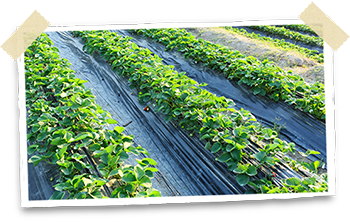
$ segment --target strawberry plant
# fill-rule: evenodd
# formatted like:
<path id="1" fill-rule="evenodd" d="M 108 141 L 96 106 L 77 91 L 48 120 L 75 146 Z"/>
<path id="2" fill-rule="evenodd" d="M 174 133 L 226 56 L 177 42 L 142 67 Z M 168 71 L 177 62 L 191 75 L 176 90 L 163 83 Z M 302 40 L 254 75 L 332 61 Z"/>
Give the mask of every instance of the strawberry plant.
<path id="1" fill-rule="evenodd" d="M 272 44 L 277 47 L 280 47 L 286 50 L 295 50 L 309 58 L 313 59 L 319 63 L 323 63 L 324 61 L 324 57 L 323 53 L 320 53 L 316 50 L 312 50 L 302 47 L 298 45 L 287 42 L 283 39 L 281 40 L 263 36 L 259 34 L 255 34 L 254 32 L 250 33 L 245 30 L 245 29 L 241 28 L 241 29 L 230 27 L 223 27 L 226 29 L 230 31 L 247 37 L 253 39 L 262 40 L 260 41 L 265 41 Z"/>
<path id="2" fill-rule="evenodd" d="M 148 155 L 147 151 L 139 146 L 133 147 L 133 136 L 128 136 L 123 134 L 124 127 L 117 126 L 112 130 L 104 129 L 110 124 L 117 124 L 110 114 L 94 102 L 94 96 L 90 90 L 86 90 L 83 85 L 86 81 L 74 77 L 74 71 L 69 68 L 70 63 L 66 60 L 59 57 L 58 49 L 52 46 L 52 41 L 43 33 L 28 48 L 25 53 L 26 102 L 27 112 L 27 123 L 28 131 L 27 138 L 30 143 L 27 154 L 32 155 L 29 160 L 34 166 L 43 161 L 57 166 L 61 174 L 54 187 L 56 191 L 49 199 L 79 199 L 117 197 L 145 197 L 160 196 L 159 192 L 153 188 L 150 180 L 158 169 L 151 167 L 157 163 L 149 158 L 144 159 L 142 165 L 135 167 L 124 164 L 130 153 L 137 155 L 141 154 Z M 123 174 L 127 169 L 131 176 L 144 172 L 143 177 L 129 185 L 128 179 L 123 178 Z M 120 186 L 111 193 L 111 189 L 106 185 L 112 180 L 118 181 Z"/>
<path id="3" fill-rule="evenodd" d="M 291 30 L 300 31 L 307 33 L 308 33 L 312 34 L 317 35 L 310 27 L 304 24 L 293 24 L 291 25 L 283 25 L 283 27 Z"/>
<path id="4" fill-rule="evenodd" d="M 179 29 L 146 29 L 133 31 L 162 43 L 167 43 L 166 50 L 171 50 L 176 49 L 185 55 L 183 56 L 192 58 L 195 62 L 200 63 L 210 68 L 220 70 L 228 79 L 237 80 L 239 84 L 244 84 L 252 89 L 253 94 L 259 94 L 263 96 L 267 96 L 275 101 L 282 100 L 308 113 L 312 114 L 318 118 L 324 120 L 325 118 L 325 106 L 324 85 L 317 82 L 310 86 L 300 76 L 292 74 L 292 71 L 284 72 L 281 68 L 276 66 L 267 60 L 262 61 L 262 62 L 251 56 L 247 57 L 239 52 L 231 50 L 225 47 L 205 41 L 201 39 L 197 39 L 186 31 Z"/>
<path id="5" fill-rule="evenodd" d="M 293 40 L 302 42 L 306 44 L 310 44 L 310 45 L 323 47 L 323 39 L 319 37 L 304 35 L 297 32 L 292 31 L 283 27 L 269 26 L 250 26 L 250 28 L 262 31 L 263 32 L 274 35 L 286 38 Z"/>

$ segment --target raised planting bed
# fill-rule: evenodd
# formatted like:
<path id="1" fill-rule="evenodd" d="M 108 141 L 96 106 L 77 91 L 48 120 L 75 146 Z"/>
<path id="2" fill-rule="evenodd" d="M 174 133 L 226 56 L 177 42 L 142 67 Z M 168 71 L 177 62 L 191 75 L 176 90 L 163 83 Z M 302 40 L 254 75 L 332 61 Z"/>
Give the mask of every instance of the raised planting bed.
<path id="1" fill-rule="evenodd" d="M 254 94 L 266 95 L 270 98 L 276 101 L 281 100 L 288 103 L 298 109 L 299 108 L 321 120 L 325 120 L 325 104 L 324 85 L 317 82 L 312 85 L 307 84 L 299 75 L 293 75 L 290 71 L 286 72 L 280 68 L 271 63 L 267 59 L 262 62 L 251 56 L 247 57 L 239 52 L 231 50 L 226 47 L 196 38 L 185 30 L 181 29 L 145 29 L 134 31 L 166 45 L 166 50 L 171 50 L 176 49 L 184 54 L 184 56 L 193 59 L 195 62 L 200 63 L 212 69 L 216 69 L 220 71 L 229 79 L 238 80 L 239 85 L 242 83 L 252 88 Z"/>
<path id="2" fill-rule="evenodd" d="M 236 181 L 242 186 L 251 186 L 250 192 L 259 193 L 313 192 L 320 192 L 327 191 L 327 183 L 325 174 L 318 175 L 320 162 L 316 161 L 309 163 L 304 160 L 298 161 L 287 155 L 295 153 L 293 142 L 288 143 L 279 139 L 276 132 L 269 128 L 261 126 L 249 112 L 242 109 L 238 110 L 229 107 L 234 102 L 224 97 L 218 97 L 211 93 L 200 88 L 205 84 L 199 84 L 182 73 L 176 72 L 173 67 L 162 64 L 162 60 L 147 49 L 141 48 L 131 41 L 129 37 L 125 38 L 108 31 L 77 31 L 72 33 L 75 36 L 81 37 L 85 43 L 84 48 L 89 55 L 97 52 L 104 58 L 119 75 L 130 78 L 131 88 L 136 89 L 140 101 L 144 103 L 149 102 L 155 105 L 150 108 L 156 112 L 161 112 L 165 115 L 164 119 L 168 121 L 175 121 L 184 129 L 188 131 L 193 135 L 199 135 L 202 141 L 206 141 L 205 148 L 217 156 L 218 161 L 226 164 L 228 170 L 236 173 Z M 289 169 L 291 177 L 284 178 L 278 175 L 282 169 Z M 304 157 L 319 153 L 309 149 L 306 153 L 298 153 Z"/>
<path id="3" fill-rule="evenodd" d="M 308 25 L 302 24 L 293 24 L 291 25 L 283 25 L 282 27 L 292 30 L 299 31 L 306 33 L 313 34 L 313 35 L 317 35 L 318 34 L 314 32 Z"/>
<path id="4" fill-rule="evenodd" d="M 54 187 L 55 191 L 49 199 L 80 199 L 105 198 L 156 197 L 160 196 L 160 192 L 152 188 L 152 178 L 157 170 L 154 166 L 158 164 L 151 158 L 144 158 L 137 161 L 137 165 L 133 166 L 123 163 L 128 159 L 130 154 L 137 155 L 143 154 L 148 155 L 147 151 L 140 146 L 133 146 L 133 136 L 123 134 L 124 126 L 115 126 L 113 130 L 106 129 L 107 126 L 117 124 L 110 114 L 94 102 L 94 97 L 90 90 L 85 89 L 83 85 L 86 81 L 74 77 L 74 71 L 70 69 L 68 60 L 60 58 L 57 48 L 52 46 L 52 41 L 43 33 L 25 52 L 26 102 L 27 111 L 28 143 L 28 154 L 32 155 L 28 161 L 36 166 L 43 161 L 56 167 L 59 171 L 59 177 Z"/>
<path id="5" fill-rule="evenodd" d="M 247 32 L 245 29 L 241 28 L 242 29 L 231 27 L 225 27 L 225 29 L 252 39 L 258 39 L 256 40 L 266 41 L 272 44 L 277 47 L 279 47 L 286 50 L 294 50 L 309 58 L 314 60 L 318 62 L 319 63 L 323 63 L 324 61 L 324 57 L 323 53 L 320 53 L 316 50 L 311 50 L 292 43 L 287 42 L 283 38 L 282 40 L 276 39 L 269 37 L 263 36 L 257 33 L 252 32 L 252 33 Z"/>
<path id="6" fill-rule="evenodd" d="M 319 37 L 305 35 L 282 27 L 270 26 L 250 26 L 250 28 L 262 31 L 266 33 L 297 41 L 298 41 L 315 46 L 323 47 L 323 39 Z"/>

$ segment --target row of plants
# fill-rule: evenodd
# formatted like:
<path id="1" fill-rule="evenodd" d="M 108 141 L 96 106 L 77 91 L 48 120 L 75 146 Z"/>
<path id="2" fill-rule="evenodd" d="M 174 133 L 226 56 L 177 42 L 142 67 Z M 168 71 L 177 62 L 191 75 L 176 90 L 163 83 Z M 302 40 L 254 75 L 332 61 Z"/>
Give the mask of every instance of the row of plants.
<path id="1" fill-rule="evenodd" d="M 285 50 L 294 50 L 309 58 L 314 60 L 318 62 L 319 63 L 323 63 L 324 61 L 324 57 L 323 53 L 320 53 L 316 50 L 311 50 L 289 42 L 287 42 L 283 39 L 281 40 L 263 36 L 259 34 L 254 33 L 254 32 L 250 33 L 245 30 L 246 29 L 240 28 L 242 29 L 231 27 L 224 27 L 225 29 L 244 36 L 252 39 L 256 39 L 261 41 L 265 41 L 272 44 L 277 47 L 279 47 Z"/>
<path id="2" fill-rule="evenodd" d="M 128 159 L 130 154 L 140 155 L 148 155 L 147 151 L 140 146 L 134 147 L 133 136 L 123 134 L 124 127 L 116 126 L 112 131 L 105 127 L 117 124 L 110 114 L 95 103 L 94 96 L 90 90 L 84 88 L 83 83 L 88 82 L 75 77 L 74 71 L 70 69 L 70 64 L 67 59 L 60 58 L 58 50 L 53 44 L 46 34 L 41 34 L 28 48 L 25 52 L 25 70 L 26 92 L 27 122 L 27 139 L 30 144 L 27 150 L 30 157 L 29 162 L 37 166 L 40 162 L 44 161 L 57 167 L 59 174 L 56 185 L 54 185 L 55 192 L 50 199 L 81 199 L 104 198 L 156 197 L 161 196 L 159 191 L 153 189 L 151 179 L 157 170 L 153 165 L 157 164 L 153 159 L 143 156 L 143 159 L 137 160 L 138 165 L 133 166 L 123 163 Z M 110 184 L 116 180 L 117 186 L 112 189 Z"/>
<path id="3" fill-rule="evenodd" d="M 154 54 L 148 49 L 139 47 L 131 41 L 132 37 L 124 37 L 108 31 L 75 31 L 71 33 L 75 37 L 81 37 L 84 42 L 83 50 L 92 55 L 95 51 L 101 55 L 117 74 L 129 78 L 130 88 L 137 92 L 140 102 L 150 107 L 157 113 L 161 112 L 165 115 L 164 119 L 168 122 L 173 121 L 192 135 L 197 135 L 206 143 L 204 147 L 215 155 L 217 161 L 225 163 L 229 171 L 234 171 L 237 183 L 248 188 L 247 193 L 322 192 L 327 190 L 327 175 L 318 175 L 319 161 L 312 162 L 298 161 L 291 158 L 287 153 L 296 153 L 294 143 L 288 143 L 278 138 L 277 132 L 258 123 L 251 113 L 243 109 L 237 110 L 233 108 L 234 104 L 232 100 L 217 96 L 201 88 L 204 84 L 199 84 L 186 76 L 184 72 L 176 72 L 173 65 L 164 65 L 161 58 Z M 296 177 L 282 178 L 283 174 L 277 169 L 281 165 L 294 167 L 297 173 L 308 173 L 304 178 L 295 173 Z M 311 154 L 319 154 L 315 151 L 310 150 L 302 155 L 306 157 Z"/>
<path id="4" fill-rule="evenodd" d="M 303 78 L 294 74 L 290 71 L 286 72 L 267 60 L 261 61 L 251 56 L 247 57 L 239 52 L 220 45 L 209 42 L 202 39 L 197 39 L 191 34 L 183 29 L 171 29 L 150 29 L 132 30 L 133 33 L 141 34 L 165 45 L 167 50 L 177 49 L 178 51 L 183 53 L 186 58 L 191 58 L 197 63 L 201 63 L 209 68 L 218 70 L 224 74 L 228 79 L 237 80 L 239 84 L 244 84 L 248 86 L 252 89 L 253 94 L 259 94 L 263 96 L 267 96 L 276 101 L 281 100 L 295 107 L 315 116 L 319 119 L 325 120 L 325 101 L 324 84 L 317 82 L 311 85 L 305 82 Z"/>
<path id="5" fill-rule="evenodd" d="M 273 26 L 263 25 L 265 26 L 249 26 L 249 28 L 250 28 L 261 31 L 265 33 L 266 33 L 284 38 L 302 42 L 309 45 L 323 47 L 323 39 L 319 37 L 312 36 L 301 34 L 301 33 L 290 30 L 283 27 L 279 27 Z"/>
<path id="6" fill-rule="evenodd" d="M 302 24 L 293 24 L 291 25 L 283 25 L 283 27 L 284 27 L 291 30 L 299 31 L 312 34 L 315 35 L 317 35 L 317 33 L 312 30 L 308 25 Z"/>

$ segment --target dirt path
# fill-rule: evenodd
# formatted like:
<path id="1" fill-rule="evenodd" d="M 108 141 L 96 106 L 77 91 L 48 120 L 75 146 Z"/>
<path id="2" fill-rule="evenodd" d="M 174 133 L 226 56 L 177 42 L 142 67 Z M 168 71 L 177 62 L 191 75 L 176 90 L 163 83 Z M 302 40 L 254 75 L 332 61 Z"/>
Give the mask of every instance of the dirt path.
<path id="1" fill-rule="evenodd" d="M 234 34 L 223 28 L 213 27 L 207 28 L 191 28 L 185 29 L 197 38 L 201 38 L 208 41 L 228 47 L 234 50 L 237 50 L 248 56 L 253 56 L 262 61 L 266 59 L 273 62 L 285 71 L 292 70 L 294 74 L 297 74 L 304 78 L 306 82 L 312 84 L 318 81 L 324 84 L 324 66 L 304 56 L 297 52 L 284 50 L 258 40 L 253 40 L 238 34 Z"/>

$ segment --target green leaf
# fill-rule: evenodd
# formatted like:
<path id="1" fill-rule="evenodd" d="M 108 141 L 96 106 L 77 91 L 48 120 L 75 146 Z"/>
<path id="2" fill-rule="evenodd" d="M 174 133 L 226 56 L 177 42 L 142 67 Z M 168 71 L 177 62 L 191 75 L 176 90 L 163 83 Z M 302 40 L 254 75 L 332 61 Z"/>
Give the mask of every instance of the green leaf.
<path id="1" fill-rule="evenodd" d="M 299 152 L 300 155 L 304 157 L 307 157 L 309 155 L 305 154 L 307 153 Z"/>
<path id="2" fill-rule="evenodd" d="M 292 188 L 294 189 L 294 190 L 299 193 L 304 192 L 309 192 L 307 191 L 306 190 L 303 186 L 299 185 Z"/>
<path id="3" fill-rule="evenodd" d="M 143 163 L 151 165 L 157 165 L 157 162 L 150 158 L 144 158 L 143 160 L 142 158 L 142 163 Z"/>
<path id="4" fill-rule="evenodd" d="M 151 94 L 149 93 L 145 93 L 147 94 L 144 94 L 140 96 L 141 98 L 144 102 L 148 102 L 151 98 Z"/>
<path id="5" fill-rule="evenodd" d="M 291 177 L 293 178 L 290 178 L 286 180 L 286 184 L 290 186 L 298 186 L 301 182 L 301 180 L 295 177 Z"/>
<path id="6" fill-rule="evenodd" d="M 61 158 L 63 155 L 67 150 L 68 146 L 64 146 L 66 147 L 61 148 L 58 153 L 59 157 Z"/>
<path id="7" fill-rule="evenodd" d="M 132 49 L 138 49 L 139 48 L 138 45 L 133 42 L 131 44 Z"/>
<path id="8" fill-rule="evenodd" d="M 108 124 L 116 124 L 119 123 L 115 120 L 111 118 L 109 118 L 105 120 Z"/>
<path id="9" fill-rule="evenodd" d="M 252 166 L 249 166 L 249 167 L 246 173 L 250 176 L 255 176 L 257 174 L 257 170 L 256 167 Z"/>
<path id="10" fill-rule="evenodd" d="M 109 177 L 113 176 L 118 174 L 120 169 L 119 168 L 117 169 L 112 170 L 109 174 Z"/>
<path id="11" fill-rule="evenodd" d="M 83 163 L 77 162 L 72 163 L 74 164 L 74 168 L 78 170 L 79 171 L 80 171 L 84 168 L 82 164 Z M 85 166 L 86 168 L 86 165 Z"/>
<path id="12" fill-rule="evenodd" d="M 263 184 L 260 188 L 262 193 L 266 193 L 270 191 L 271 189 L 268 187 L 264 185 Z"/>
<path id="13" fill-rule="evenodd" d="M 48 121 L 57 122 L 57 119 L 55 118 L 51 115 L 47 113 L 45 113 L 41 115 L 38 119 L 38 121 Z"/>
<path id="14" fill-rule="evenodd" d="M 48 145 L 46 144 L 44 145 L 43 146 L 38 148 L 37 151 L 37 152 L 42 153 L 46 152 L 48 148 Z"/>
<path id="15" fill-rule="evenodd" d="M 306 168 L 315 172 L 317 172 L 317 169 L 320 164 L 320 163 L 317 159 L 315 162 L 309 163 L 304 162 L 303 164 Z"/>
<path id="16" fill-rule="evenodd" d="M 267 165 L 272 166 L 276 165 L 275 164 L 275 162 L 274 158 L 270 157 L 268 157 L 266 156 L 262 161 L 267 163 Z"/>
<path id="17" fill-rule="evenodd" d="M 110 166 L 114 166 L 113 167 L 117 166 L 117 164 L 119 161 L 118 162 L 119 158 L 120 157 L 111 154 L 111 157 L 109 162 L 108 162 Z"/>
<path id="18" fill-rule="evenodd" d="M 82 105 L 80 106 L 85 107 L 87 107 L 91 105 L 91 101 L 88 99 L 84 99 Z"/>
<path id="19" fill-rule="evenodd" d="M 98 190 L 94 190 L 94 191 L 90 193 L 90 195 L 93 199 L 97 199 L 108 198 L 108 197 L 102 195 L 102 193 Z"/>
<path id="20" fill-rule="evenodd" d="M 315 172 L 317 172 L 317 168 L 319 167 L 320 163 L 317 159 L 316 161 L 315 161 L 312 163 L 313 167 L 312 171 L 313 170 Z"/>
<path id="21" fill-rule="evenodd" d="M 145 173 L 139 166 L 135 166 L 134 170 L 136 175 L 136 179 L 140 180 L 140 178 L 142 178 L 145 174 Z"/>
<path id="22" fill-rule="evenodd" d="M 180 98 L 181 98 L 182 101 L 186 101 L 185 100 L 188 96 L 188 94 L 186 93 L 182 93 Z"/>
<path id="23" fill-rule="evenodd" d="M 211 146 L 211 143 L 208 141 L 205 146 L 205 149 L 210 150 Z"/>
<path id="24" fill-rule="evenodd" d="M 234 149 L 235 145 L 236 144 L 227 144 L 225 150 L 226 148 L 226 152 L 230 152 Z"/>
<path id="25" fill-rule="evenodd" d="M 233 172 L 241 174 L 246 173 L 248 169 L 247 166 L 248 165 L 244 165 L 240 164 L 233 170 Z"/>
<path id="26" fill-rule="evenodd" d="M 69 108 L 69 106 L 63 106 L 59 108 L 62 109 L 64 111 L 68 110 Z"/>
<path id="27" fill-rule="evenodd" d="M 244 139 L 248 139 L 249 137 L 248 133 L 244 132 L 242 134 L 241 132 L 240 138 Z"/>
<path id="28" fill-rule="evenodd" d="M 290 144 L 289 142 L 289 148 L 290 152 L 295 153 L 295 143 L 291 142 Z"/>
<path id="29" fill-rule="evenodd" d="M 47 138 L 49 134 L 47 132 L 43 132 L 41 133 L 37 136 L 37 140 L 40 141 L 41 141 Z"/>
<path id="30" fill-rule="evenodd" d="M 35 166 L 41 161 L 46 159 L 46 157 L 44 156 L 39 155 L 35 155 L 31 157 L 28 162 L 31 163 L 35 164 L 33 165 Z"/>
<path id="31" fill-rule="evenodd" d="M 168 115 L 174 116 L 170 113 L 171 109 L 169 105 L 168 105 L 166 106 L 165 106 L 163 110 L 163 114 Z"/>
<path id="32" fill-rule="evenodd" d="M 170 115 L 165 116 L 165 121 L 168 122 L 173 119 L 173 115 L 170 114 Z"/>
<path id="33" fill-rule="evenodd" d="M 33 144 L 35 145 L 30 145 L 27 150 L 29 155 L 31 155 L 36 151 L 39 146 L 38 144 Z"/>
<path id="34" fill-rule="evenodd" d="M 249 176 L 246 174 L 238 174 L 236 178 L 237 181 L 239 185 L 244 186 L 249 182 Z"/>
<path id="35" fill-rule="evenodd" d="M 149 155 L 148 151 L 140 146 L 137 146 L 136 149 L 139 153 L 142 153 L 149 156 Z"/>
<path id="36" fill-rule="evenodd" d="M 174 110 L 174 114 L 177 116 L 181 114 L 182 113 L 182 109 L 181 108 L 177 108 Z"/>
<path id="37" fill-rule="evenodd" d="M 158 105 L 159 106 L 156 106 L 154 111 L 156 112 L 154 113 L 157 113 L 163 109 L 164 107 L 164 105 Z"/>
<path id="38" fill-rule="evenodd" d="M 61 171 L 66 175 L 72 174 L 70 173 L 72 172 L 74 167 L 72 166 L 74 165 L 71 165 L 66 168 L 62 168 Z"/>
<path id="39" fill-rule="evenodd" d="M 50 200 L 62 200 L 64 198 L 65 194 L 65 192 L 63 191 L 55 191 L 49 199 Z"/>
<path id="40" fill-rule="evenodd" d="M 93 152 L 97 150 L 100 150 L 101 148 L 100 144 L 94 144 L 89 146 L 89 150 L 91 150 Z"/>
<path id="41" fill-rule="evenodd" d="M 81 105 L 77 103 L 73 103 L 71 106 L 71 109 L 74 110 L 80 107 Z"/>
<path id="42" fill-rule="evenodd" d="M 309 155 L 315 155 L 320 154 L 320 152 L 312 150 L 307 150 L 306 154 Z"/>
<path id="43" fill-rule="evenodd" d="M 102 162 L 107 165 L 108 165 L 111 158 L 111 155 L 109 154 L 103 154 L 101 157 Z"/>
<path id="44" fill-rule="evenodd" d="M 58 137 L 56 138 L 51 141 L 51 145 L 59 145 L 62 139 L 61 137 Z"/>
<path id="45" fill-rule="evenodd" d="M 107 147 L 103 149 L 103 151 L 109 154 L 114 150 L 116 146 L 114 145 L 111 145 L 107 146 Z"/>
<path id="46" fill-rule="evenodd" d="M 270 194 L 281 193 L 280 189 L 277 187 L 276 187 L 272 189 L 267 192 L 267 194 Z"/>
<path id="47" fill-rule="evenodd" d="M 129 158 L 129 156 L 125 151 L 121 151 L 120 155 L 119 153 L 120 159 L 121 160 L 125 160 Z"/>
<path id="48" fill-rule="evenodd" d="M 123 148 L 126 149 L 133 145 L 133 142 L 124 142 L 123 144 Z"/>
<path id="49" fill-rule="evenodd" d="M 99 158 L 104 154 L 107 152 L 102 150 L 97 150 L 95 151 L 94 151 L 92 155 L 97 158 Z"/>
<path id="50" fill-rule="evenodd" d="M 315 185 L 316 181 L 316 179 L 311 177 L 312 178 L 304 179 L 301 184 L 305 187 L 309 187 L 309 185 Z"/>
<path id="51" fill-rule="evenodd" d="M 226 153 L 222 154 L 218 159 L 217 157 L 217 161 L 222 162 L 226 162 L 230 159 L 231 159 L 230 153 Z"/>
<path id="52" fill-rule="evenodd" d="M 126 193 L 128 192 L 122 191 L 121 191 L 117 193 L 119 195 L 116 197 L 121 198 L 130 198 L 130 196 Z"/>
<path id="53" fill-rule="evenodd" d="M 241 150 L 245 148 L 246 147 L 246 143 L 245 142 L 241 142 L 241 143 L 236 142 L 235 147 L 237 150 Z"/>
<path id="54" fill-rule="evenodd" d="M 266 156 L 266 153 L 262 151 L 262 152 L 257 153 L 252 156 L 261 162 Z"/>
<path id="55" fill-rule="evenodd" d="M 238 162 L 239 161 L 233 161 L 232 159 L 232 162 L 228 161 L 227 163 L 228 167 L 228 170 L 233 171 L 237 168 Z"/>
<path id="56" fill-rule="evenodd" d="M 72 142 L 78 141 L 84 139 L 88 137 L 93 138 L 92 134 L 88 132 L 84 132 L 79 134 L 74 138 L 72 138 L 69 142 L 69 143 Z"/>
<path id="57" fill-rule="evenodd" d="M 93 182 L 93 186 L 94 185 L 98 187 L 101 187 L 102 186 L 108 182 L 109 181 L 101 178 L 95 178 Z"/>
<path id="58" fill-rule="evenodd" d="M 55 190 L 60 191 L 62 191 L 68 189 L 72 187 L 69 183 L 63 182 L 65 183 L 61 183 L 54 185 Z"/>
<path id="59" fill-rule="evenodd" d="M 260 88 L 255 88 L 253 92 L 254 95 L 258 94 L 258 92 L 259 94 L 261 90 L 260 89 Z"/>
<path id="60" fill-rule="evenodd" d="M 149 170 L 145 170 L 145 176 L 146 174 L 149 178 L 153 178 L 154 177 L 153 172 Z"/>
<path id="61" fill-rule="evenodd" d="M 116 131 L 120 134 L 125 130 L 125 128 L 120 126 L 117 126 L 113 129 Z"/>
<path id="62" fill-rule="evenodd" d="M 145 191 L 140 191 L 142 192 L 138 192 L 135 197 L 136 198 L 142 198 L 147 197 L 147 192 Z"/>
<path id="63" fill-rule="evenodd" d="M 145 171 L 158 172 L 158 169 L 153 167 L 147 167 L 145 170 Z"/>
<path id="64" fill-rule="evenodd" d="M 161 197 L 161 193 L 159 191 L 155 190 L 153 190 L 149 195 L 149 197 Z"/>
<path id="65" fill-rule="evenodd" d="M 31 132 L 34 133 L 38 131 L 41 127 L 39 124 L 34 124 L 32 127 Z"/>
<path id="66" fill-rule="evenodd" d="M 267 140 L 268 140 L 274 137 L 275 136 L 277 136 L 277 132 L 273 131 L 272 129 L 266 128 L 262 130 L 263 135 L 264 133 L 263 137 Z"/>
<path id="67" fill-rule="evenodd" d="M 143 176 L 139 181 L 140 185 L 144 186 L 142 187 L 150 188 L 152 187 L 152 183 L 149 177 L 145 176 Z"/>
<path id="68" fill-rule="evenodd" d="M 224 140 L 226 143 L 235 145 L 235 142 L 233 140 L 229 139 L 224 139 Z"/>
<path id="69" fill-rule="evenodd" d="M 269 151 L 267 150 L 271 151 L 280 145 L 277 143 L 273 143 L 275 144 L 268 144 L 264 147 L 265 151 Z"/>
<path id="70" fill-rule="evenodd" d="M 201 140 L 203 140 L 207 138 L 210 138 L 210 135 L 208 134 L 203 135 L 200 139 Z"/>
<path id="71" fill-rule="evenodd" d="M 215 153 L 219 151 L 222 147 L 222 146 L 220 142 L 215 142 L 212 147 L 211 152 L 211 153 Z"/>
<path id="72" fill-rule="evenodd" d="M 231 151 L 231 154 L 232 158 L 233 158 L 238 161 L 240 161 L 242 157 L 242 153 L 241 150 L 234 149 L 236 150 Z"/>
<path id="73" fill-rule="evenodd" d="M 122 177 L 122 180 L 128 183 L 131 183 L 137 181 L 137 180 L 134 174 L 130 173 L 127 174 Z"/>
<path id="74" fill-rule="evenodd" d="M 73 135 L 71 133 L 67 132 L 66 132 L 64 136 L 64 138 L 68 143 L 73 137 Z"/>

